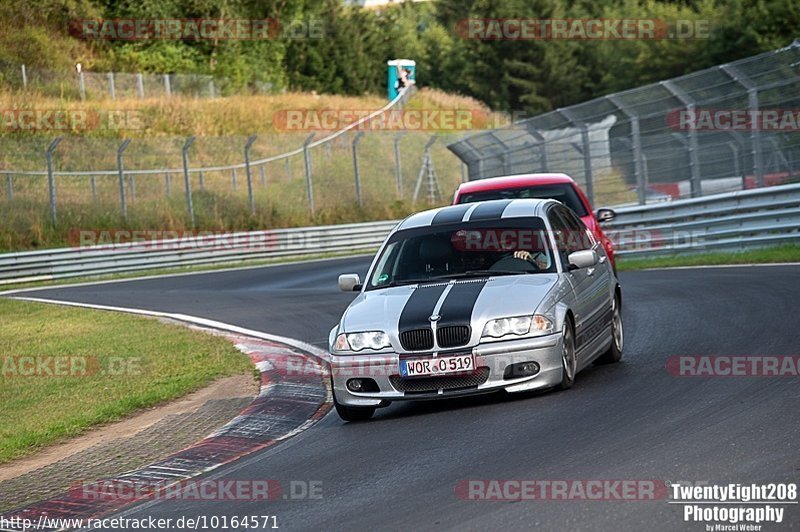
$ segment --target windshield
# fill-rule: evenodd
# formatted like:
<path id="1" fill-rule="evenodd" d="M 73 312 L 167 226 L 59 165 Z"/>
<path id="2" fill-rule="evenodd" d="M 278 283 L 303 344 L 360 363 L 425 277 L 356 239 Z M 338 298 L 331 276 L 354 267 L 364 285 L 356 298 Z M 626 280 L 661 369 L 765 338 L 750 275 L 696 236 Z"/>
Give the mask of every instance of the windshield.
<path id="1" fill-rule="evenodd" d="M 367 285 L 367 290 L 393 286 L 476 276 L 551 273 L 557 272 L 543 221 L 537 217 L 491 222 L 476 222 L 472 224 L 454 224 L 403 230 L 394 234 L 381 253 Z"/>
<path id="2" fill-rule="evenodd" d="M 587 216 L 586 208 L 572 185 L 568 183 L 563 184 L 535 185 L 497 190 L 488 190 L 462 194 L 459 199 L 459 203 L 468 203 L 500 199 L 528 198 L 541 199 L 553 199 L 559 201 L 572 210 L 580 217 Z"/>

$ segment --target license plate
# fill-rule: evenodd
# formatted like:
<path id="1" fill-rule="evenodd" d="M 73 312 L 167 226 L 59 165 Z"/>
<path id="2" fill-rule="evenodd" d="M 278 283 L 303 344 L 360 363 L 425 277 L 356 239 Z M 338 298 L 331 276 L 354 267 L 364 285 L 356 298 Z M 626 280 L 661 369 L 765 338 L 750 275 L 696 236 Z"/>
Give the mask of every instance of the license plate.
<path id="1" fill-rule="evenodd" d="M 411 377 L 457 373 L 474 370 L 474 357 L 471 353 L 467 355 L 445 356 L 404 360 L 400 360 L 400 375 L 403 377 Z"/>

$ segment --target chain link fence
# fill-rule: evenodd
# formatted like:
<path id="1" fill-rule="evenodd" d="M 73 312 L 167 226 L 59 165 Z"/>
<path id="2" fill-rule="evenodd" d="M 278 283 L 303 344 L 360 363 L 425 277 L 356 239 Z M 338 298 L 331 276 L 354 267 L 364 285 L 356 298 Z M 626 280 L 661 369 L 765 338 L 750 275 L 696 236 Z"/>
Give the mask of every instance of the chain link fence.
<path id="1" fill-rule="evenodd" d="M 200 98 L 212 98 L 245 92 L 253 94 L 268 94 L 273 92 L 273 84 L 257 81 L 250 82 L 246 89 L 236 88 L 229 79 L 210 75 L 165 73 L 166 74 L 138 73 L 92 72 L 82 71 L 66 72 L 26 67 L 26 65 L 0 61 L 0 83 L 13 90 L 29 90 L 48 96 L 85 100 L 112 100 L 158 98 L 177 96 Z"/>
<path id="2" fill-rule="evenodd" d="M 406 90 L 382 109 L 339 130 L 313 133 L 295 131 L 245 136 L 183 138 L 179 137 L 140 138 L 121 140 L 70 135 L 47 139 L 35 134 L 3 137 L 0 159 L 0 183 L 5 190 L 5 201 L 0 201 L 0 209 L 7 224 L 31 224 L 58 227 L 77 227 L 102 223 L 145 224 L 245 228 L 306 225 L 320 212 L 322 223 L 338 223 L 358 208 L 373 218 L 384 219 L 399 215 L 392 207 L 401 204 L 430 204 L 447 202 L 450 192 L 464 179 L 461 162 L 444 147 L 457 136 L 427 131 L 362 130 L 359 124 L 390 109 L 403 108 L 412 91 Z"/>
<path id="3" fill-rule="evenodd" d="M 538 172 L 566 172 L 580 183 L 593 201 L 599 204 L 647 203 L 796 181 L 800 175 L 800 46 L 799 39 L 788 47 L 665 81 L 610 95 L 522 120 L 506 128 L 471 135 L 447 146 L 468 166 L 469 180 L 504 175 Z"/>

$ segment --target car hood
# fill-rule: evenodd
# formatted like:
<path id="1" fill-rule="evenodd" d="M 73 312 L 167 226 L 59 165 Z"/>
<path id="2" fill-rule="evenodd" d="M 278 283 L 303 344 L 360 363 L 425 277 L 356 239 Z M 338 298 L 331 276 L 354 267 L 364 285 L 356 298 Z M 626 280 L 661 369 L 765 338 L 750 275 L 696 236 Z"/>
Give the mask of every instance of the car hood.
<path id="1" fill-rule="evenodd" d="M 541 302 L 557 282 L 558 274 L 531 274 L 461 280 L 394 287 L 363 292 L 350 304 L 341 321 L 339 332 L 384 331 L 395 339 L 400 330 L 426 327 L 430 326 L 429 318 L 436 313 L 439 317 L 439 325 L 471 325 L 474 333 L 489 319 L 533 314 Z"/>

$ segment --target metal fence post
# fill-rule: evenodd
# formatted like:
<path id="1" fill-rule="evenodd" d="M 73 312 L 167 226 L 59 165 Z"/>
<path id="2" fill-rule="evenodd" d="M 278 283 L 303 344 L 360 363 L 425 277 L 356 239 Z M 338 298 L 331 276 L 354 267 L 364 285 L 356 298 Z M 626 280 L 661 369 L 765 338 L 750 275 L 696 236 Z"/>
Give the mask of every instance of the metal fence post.
<path id="1" fill-rule="evenodd" d="M 144 99 L 144 98 L 143 75 L 141 73 L 137 73 L 136 76 L 137 87 L 137 91 L 139 99 Z"/>
<path id="2" fill-rule="evenodd" d="M 734 141 L 729 141 L 726 143 L 731 150 L 733 155 L 734 171 L 735 175 L 740 177 L 742 181 L 742 190 L 745 190 L 747 188 L 746 183 L 746 177 L 742 173 L 740 168 L 739 151 L 738 147 Z"/>
<path id="3" fill-rule="evenodd" d="M 402 171 L 399 144 L 405 134 L 406 133 L 398 133 L 394 138 L 394 151 L 395 163 L 396 185 L 397 198 L 402 201 L 403 195 Z"/>
<path id="4" fill-rule="evenodd" d="M 79 71 L 79 91 L 81 100 L 83 101 L 86 99 L 85 80 L 85 76 L 83 71 Z"/>
<path id="5" fill-rule="evenodd" d="M 96 202 L 97 198 L 96 187 L 96 182 L 95 177 L 94 175 L 90 175 L 90 187 L 93 201 Z"/>
<path id="6" fill-rule="evenodd" d="M 530 124 L 528 124 L 526 128 L 531 135 L 540 142 L 536 145 L 539 146 L 541 168 L 542 172 L 549 172 L 549 162 L 546 147 L 546 141 L 543 135 Z M 484 177 L 482 173 L 480 177 Z"/>
<path id="7" fill-rule="evenodd" d="M 236 168 L 232 168 L 231 171 L 231 178 L 232 190 L 235 191 L 237 190 L 237 175 Z"/>
<path id="8" fill-rule="evenodd" d="M 503 167 L 503 171 L 505 175 L 507 175 L 511 174 L 509 156 L 509 155 L 508 151 L 504 151 L 501 155 L 501 158 Z M 504 144 L 504 148 L 509 149 Z"/>
<path id="9" fill-rule="evenodd" d="M 23 89 L 27 91 L 28 83 L 27 72 L 25 63 L 24 65 L 23 63 L 21 66 L 22 79 L 23 83 Z"/>
<path id="10" fill-rule="evenodd" d="M 730 64 L 720 65 L 720 69 L 728 75 L 731 79 L 745 88 L 747 92 L 748 100 L 748 108 L 751 117 L 756 117 L 760 106 L 759 100 L 757 83 L 736 67 Z M 750 127 L 750 139 L 752 152 L 753 168 L 757 187 L 761 187 L 765 186 L 764 177 L 764 172 L 759 127 Z"/>
<path id="11" fill-rule="evenodd" d="M 109 72 L 108 74 L 107 72 L 107 77 L 109 85 L 109 93 L 112 100 L 116 99 L 115 87 L 115 83 L 114 76 L 113 72 Z"/>
<path id="12" fill-rule="evenodd" d="M 123 153 L 132 140 L 128 139 L 125 139 L 118 148 L 117 153 L 117 166 L 118 170 L 119 186 L 121 209 L 123 219 L 127 218 L 127 206 L 126 201 L 125 180 L 123 164 Z"/>
<path id="13" fill-rule="evenodd" d="M 7 198 L 9 202 L 14 199 L 13 198 L 14 194 L 13 185 L 13 178 L 12 174 L 8 173 L 6 174 L 7 188 Z"/>
<path id="14" fill-rule="evenodd" d="M 634 160 L 635 174 L 637 185 L 637 193 L 640 206 L 646 204 L 646 187 L 643 166 L 641 143 L 640 125 L 638 116 L 634 115 L 630 117 L 631 124 L 632 138 L 633 143 L 632 146 Z"/>
<path id="15" fill-rule="evenodd" d="M 352 143 L 352 154 L 354 170 L 355 188 L 356 199 L 359 207 L 362 207 L 362 202 L 360 178 L 357 151 L 357 145 L 359 141 L 364 135 L 363 131 L 359 131 L 354 137 Z"/>
<path id="16" fill-rule="evenodd" d="M 311 161 L 309 149 L 309 145 L 314 137 L 316 133 L 311 133 L 304 142 L 303 149 L 305 171 L 307 194 L 309 208 L 312 215 L 315 215 L 315 208 L 313 192 L 313 187 L 311 173 Z"/>
<path id="17" fill-rule="evenodd" d="M 267 185 L 266 172 L 265 168 L 265 164 L 259 165 L 260 177 L 262 187 L 266 187 Z"/>
<path id="18" fill-rule="evenodd" d="M 586 191 L 590 201 L 593 205 L 594 202 L 593 175 L 591 153 L 591 147 L 588 130 L 588 126 L 584 124 L 581 129 L 581 135 L 583 147 L 584 170 Z"/>
<path id="19" fill-rule="evenodd" d="M 251 214 L 255 215 L 255 206 L 252 182 L 250 155 L 250 151 L 253 144 L 257 140 L 257 135 L 251 135 L 246 142 L 244 151 L 248 192 L 249 205 Z"/>
<path id="20" fill-rule="evenodd" d="M 169 173 L 165 173 L 165 195 L 169 198 L 171 195 L 171 177 Z"/>
<path id="21" fill-rule="evenodd" d="M 164 82 L 165 93 L 167 97 L 171 97 L 171 85 L 170 78 L 169 74 L 164 74 L 163 78 Z"/>
<path id="22" fill-rule="evenodd" d="M 51 142 L 46 151 L 46 158 L 48 178 L 49 192 L 50 209 L 52 225 L 55 226 L 57 221 L 56 210 L 56 192 L 55 187 L 56 187 L 53 170 L 52 159 L 52 154 L 62 139 L 61 137 L 57 137 Z"/>
<path id="23" fill-rule="evenodd" d="M 185 188 L 185 192 L 188 214 L 189 214 L 191 226 L 195 227 L 195 218 L 193 208 L 191 192 L 191 187 L 189 173 L 189 167 L 188 152 L 195 139 L 194 137 L 188 137 L 182 149 L 182 156 Z"/>
<path id="24" fill-rule="evenodd" d="M 688 133 L 688 145 L 690 164 L 691 177 L 690 181 L 691 197 L 698 197 L 702 195 L 702 189 L 699 158 L 699 147 L 696 128 L 690 127 Z M 695 121 L 695 115 L 696 105 L 693 99 L 691 99 L 687 93 L 680 88 L 671 80 L 661 82 L 661 85 L 664 87 L 684 105 L 691 114 L 693 124 Z"/>
<path id="25" fill-rule="evenodd" d="M 572 124 L 580 128 L 581 140 L 580 146 L 573 142 L 573 147 L 583 156 L 585 185 L 586 193 L 591 203 L 594 203 L 593 176 L 592 170 L 591 149 L 589 135 L 588 124 L 584 123 L 570 108 L 566 108 L 556 110 L 565 117 Z"/>
<path id="26" fill-rule="evenodd" d="M 638 199 L 640 205 L 646 204 L 646 187 L 643 166 L 641 143 L 640 127 L 638 115 L 630 111 L 616 95 L 610 95 L 606 98 L 613 104 L 629 119 L 631 127 L 631 140 L 634 169 Z"/>
<path id="27" fill-rule="evenodd" d="M 757 187 L 765 187 L 764 172 L 759 127 L 750 127 L 750 137 L 752 148 L 753 164 Z M 748 89 L 748 106 L 752 116 L 756 116 L 755 114 L 759 109 L 759 103 L 758 90 L 755 86 Z"/>
<path id="28" fill-rule="evenodd" d="M 422 184 L 424 178 L 427 182 L 429 203 L 434 203 L 435 197 L 439 191 L 438 184 L 438 179 L 433 171 L 431 157 L 431 147 L 438 139 L 437 135 L 432 135 L 424 148 L 424 156 L 420 171 L 416 183 L 414 193 L 412 197 L 412 202 L 416 203 Z"/>

